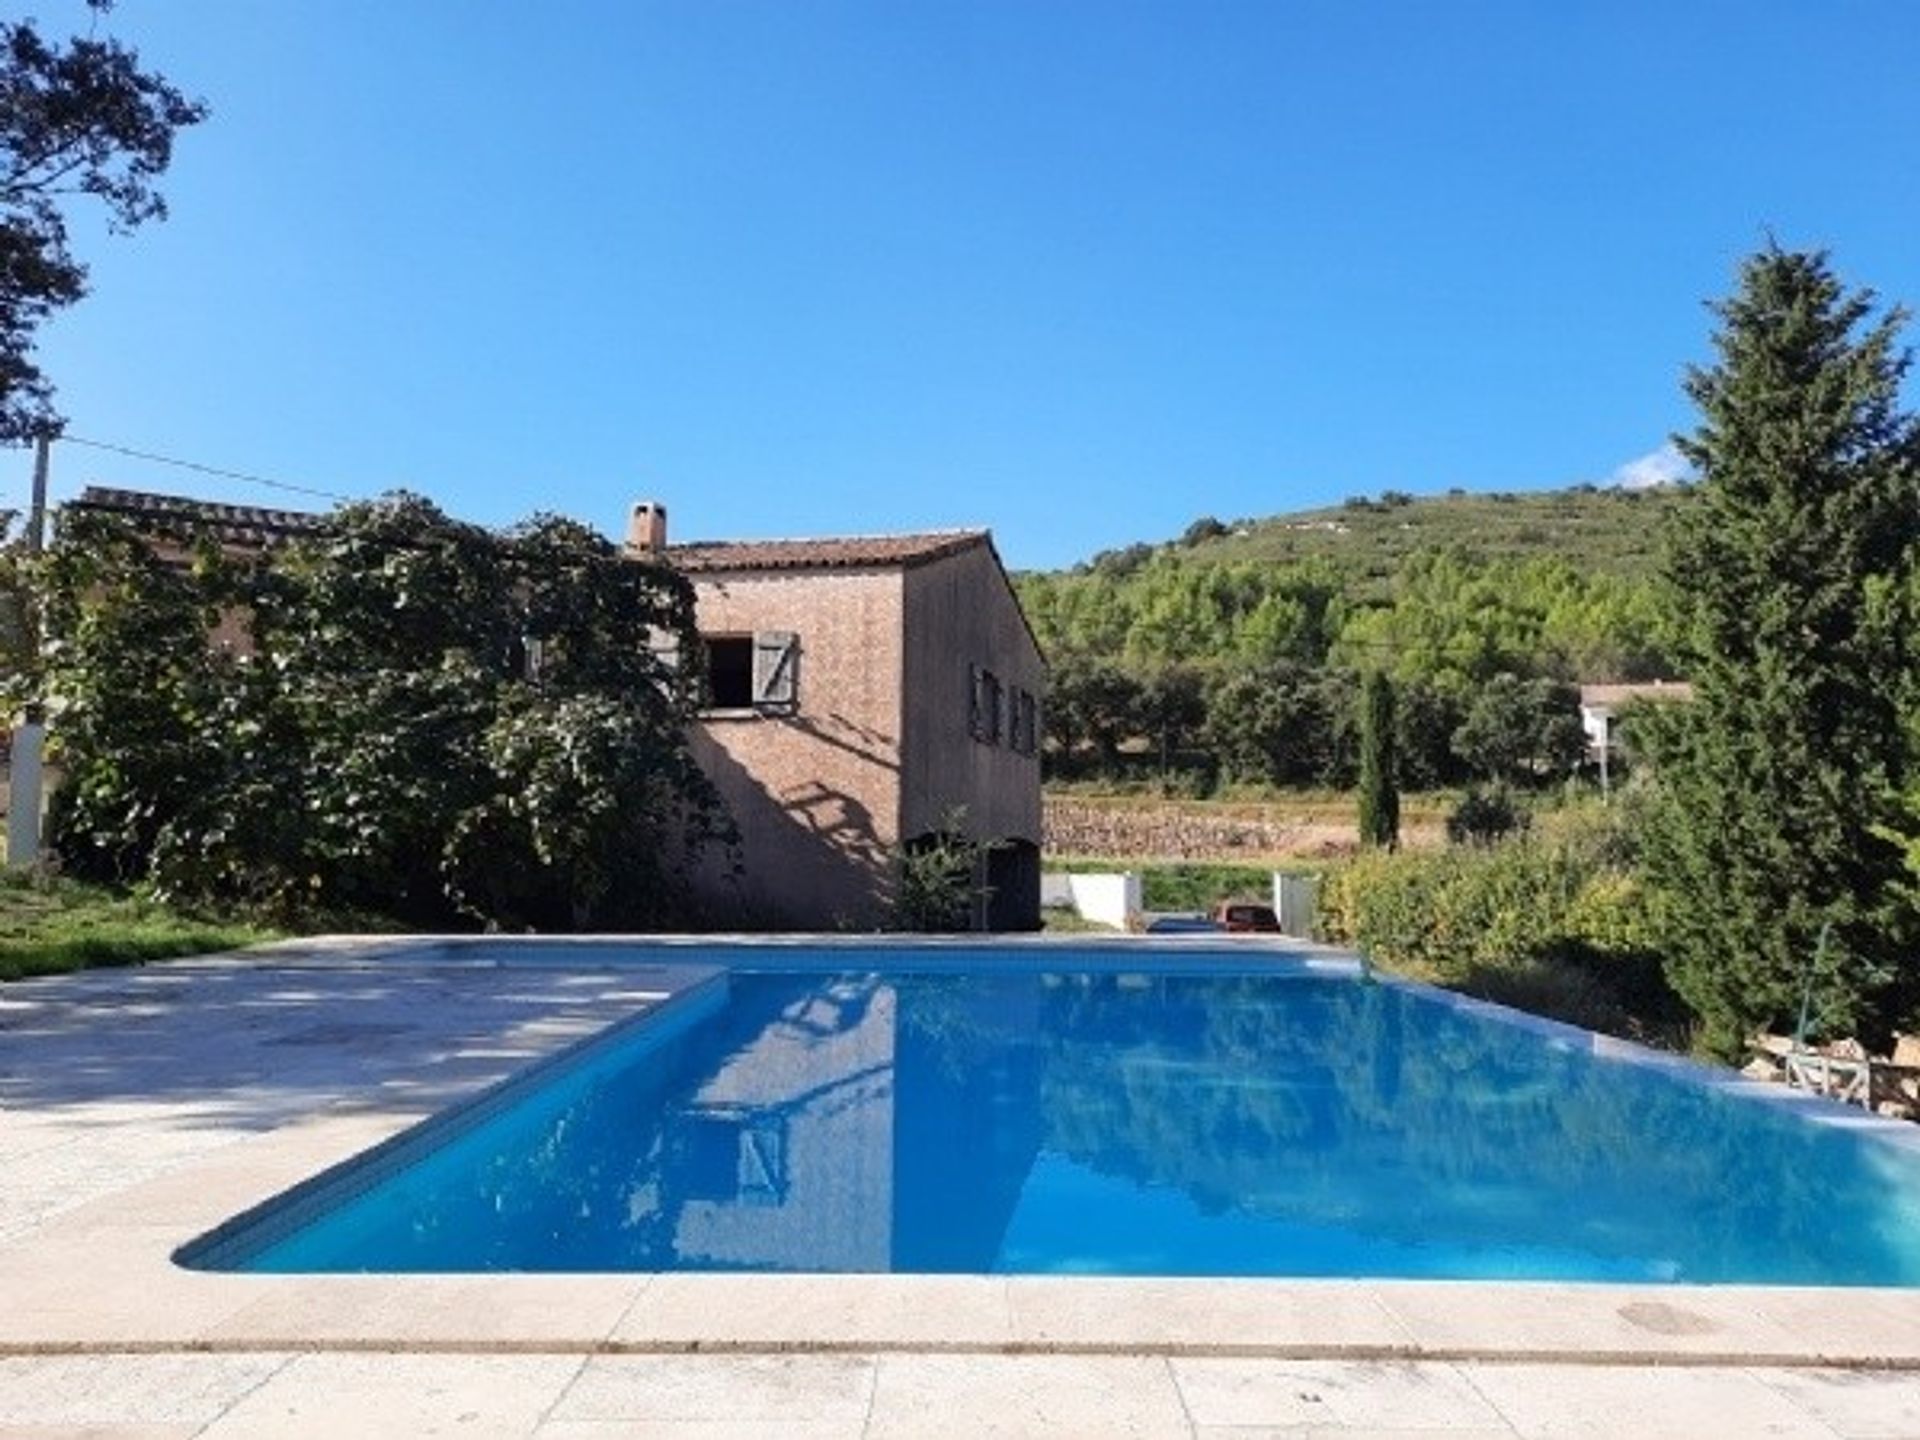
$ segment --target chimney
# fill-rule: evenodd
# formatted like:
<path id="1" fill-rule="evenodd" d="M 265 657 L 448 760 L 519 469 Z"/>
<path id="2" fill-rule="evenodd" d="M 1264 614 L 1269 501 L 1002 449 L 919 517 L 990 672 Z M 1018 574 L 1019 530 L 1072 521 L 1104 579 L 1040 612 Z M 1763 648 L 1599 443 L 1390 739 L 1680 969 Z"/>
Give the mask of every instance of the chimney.
<path id="1" fill-rule="evenodd" d="M 665 506 L 657 502 L 644 501 L 633 504 L 627 526 L 625 548 L 630 555 L 658 555 L 665 550 L 667 542 L 667 512 Z"/>

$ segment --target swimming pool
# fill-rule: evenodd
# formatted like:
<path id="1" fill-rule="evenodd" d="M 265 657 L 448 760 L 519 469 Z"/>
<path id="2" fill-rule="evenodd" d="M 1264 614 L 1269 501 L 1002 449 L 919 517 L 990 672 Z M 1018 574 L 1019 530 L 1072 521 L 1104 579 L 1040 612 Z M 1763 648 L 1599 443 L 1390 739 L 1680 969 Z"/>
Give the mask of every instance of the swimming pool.
<path id="1" fill-rule="evenodd" d="M 667 1270 L 1510 1278 L 1920 1286 L 1920 1152 L 1844 1122 L 1832 1108 L 1754 1098 L 1759 1086 L 1707 1083 L 1710 1073 L 1416 987 L 1284 963 L 1224 974 L 1140 950 L 1120 960 L 1049 950 L 1019 960 L 959 953 L 911 964 L 876 950 L 809 959 L 805 968 L 736 969 L 534 1076 L 320 1179 L 182 1251 L 189 1266 L 269 1272 L 651 1271 Z"/>

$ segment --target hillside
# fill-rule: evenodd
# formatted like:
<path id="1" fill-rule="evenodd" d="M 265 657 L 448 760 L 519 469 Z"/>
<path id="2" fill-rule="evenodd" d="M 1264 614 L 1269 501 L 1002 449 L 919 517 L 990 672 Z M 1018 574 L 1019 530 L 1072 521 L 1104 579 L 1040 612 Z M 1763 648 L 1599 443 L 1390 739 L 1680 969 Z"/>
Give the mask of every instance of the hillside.
<path id="1" fill-rule="evenodd" d="M 1560 558 L 1582 572 L 1640 579 L 1650 574 L 1658 553 L 1660 527 L 1688 492 L 1680 488 L 1633 490 L 1584 487 L 1536 492 L 1462 493 L 1417 497 L 1390 491 L 1382 498 L 1353 497 L 1341 506 L 1226 522 L 1203 516 L 1178 540 L 1103 552 L 1076 569 L 1125 573 L 1156 554 L 1201 564 L 1247 562 L 1288 564 L 1317 559 L 1337 567 L 1354 597 L 1378 594 L 1408 556 L 1421 551 L 1453 548 L 1478 561 Z"/>
<path id="2" fill-rule="evenodd" d="M 1260 785 L 1350 787 L 1357 763 L 1356 690 L 1361 672 L 1380 669 L 1398 686 L 1401 778 L 1417 788 L 1447 788 L 1489 768 L 1474 748 L 1490 733 L 1529 736 L 1528 774 L 1563 771 L 1568 747 L 1584 747 L 1573 684 L 1680 678 L 1663 594 L 1655 579 L 1667 523 L 1691 492 L 1583 489 L 1516 495 L 1387 496 L 1257 521 L 1196 520 L 1178 540 L 1108 551 L 1070 570 L 1023 573 L 1014 582 L 1050 667 L 1048 777 L 1108 781 L 1183 770 L 1186 793 L 1210 793 L 1226 778 Z"/>

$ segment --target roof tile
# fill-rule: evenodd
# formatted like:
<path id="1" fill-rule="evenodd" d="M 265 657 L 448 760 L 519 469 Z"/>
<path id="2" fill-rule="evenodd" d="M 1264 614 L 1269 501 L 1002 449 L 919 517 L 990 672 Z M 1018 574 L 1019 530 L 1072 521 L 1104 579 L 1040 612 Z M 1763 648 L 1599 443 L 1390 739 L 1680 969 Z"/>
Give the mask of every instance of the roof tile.
<path id="1" fill-rule="evenodd" d="M 148 525 L 187 525 L 211 531 L 224 540 L 244 544 L 274 544 L 319 530 L 325 517 L 314 513 L 218 503 L 177 496 L 88 485 L 70 506 L 80 510 L 123 515 Z"/>
<path id="2" fill-rule="evenodd" d="M 885 566 L 911 567 L 955 554 L 988 541 L 984 530 L 960 530 L 898 535 L 695 543 L 668 545 L 664 556 L 669 563 L 687 573 L 707 573 Z"/>

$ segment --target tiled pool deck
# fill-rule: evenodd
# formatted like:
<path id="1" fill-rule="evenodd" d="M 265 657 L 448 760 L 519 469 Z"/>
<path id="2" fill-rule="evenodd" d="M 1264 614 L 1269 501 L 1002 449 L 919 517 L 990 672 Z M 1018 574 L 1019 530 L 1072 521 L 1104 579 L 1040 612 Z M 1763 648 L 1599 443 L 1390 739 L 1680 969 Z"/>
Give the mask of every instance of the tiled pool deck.
<path id="1" fill-rule="evenodd" d="M 445 949 L 335 942 L 0 986 L 0 1433 L 651 1435 L 1143 1434 L 1920 1436 L 1920 1291 L 1379 1281 L 1219 1281 L 887 1276 L 287 1276 L 189 1273 L 169 1258 L 185 1240 L 437 1110 L 712 973 L 697 963 L 609 967 L 585 944 L 541 964 L 502 963 Z"/>

